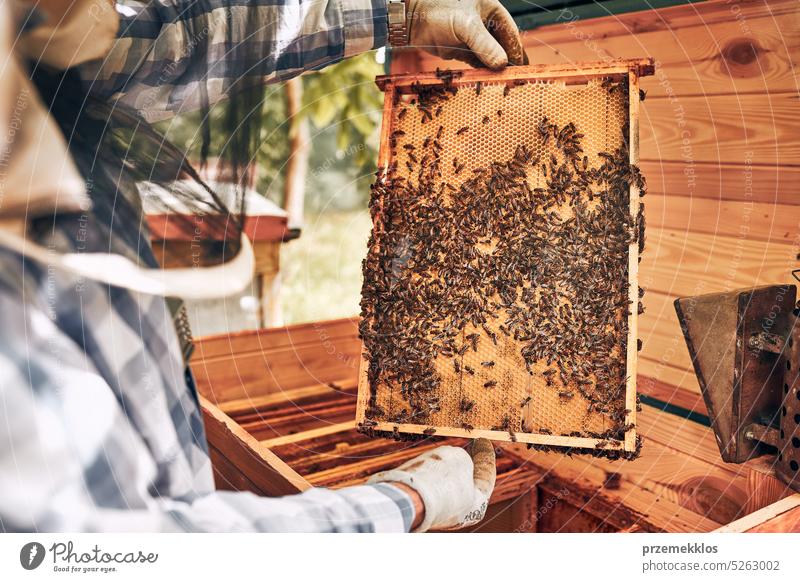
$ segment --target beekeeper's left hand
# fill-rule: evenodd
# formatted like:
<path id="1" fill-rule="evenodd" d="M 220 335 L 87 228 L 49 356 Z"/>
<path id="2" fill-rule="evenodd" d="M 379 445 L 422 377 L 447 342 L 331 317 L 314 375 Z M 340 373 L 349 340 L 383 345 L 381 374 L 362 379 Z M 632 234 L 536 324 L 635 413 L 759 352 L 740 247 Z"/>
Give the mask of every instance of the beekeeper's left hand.
<path id="1" fill-rule="evenodd" d="M 395 469 L 376 474 L 368 481 L 372 483 L 379 482 L 398 483 L 415 491 L 421 497 L 424 514 L 420 524 L 413 531 L 460 529 L 480 522 L 485 515 L 489 499 L 494 488 L 496 476 L 495 451 L 493 446 L 486 438 L 474 440 L 469 453 L 461 447 L 442 446 L 422 454 Z"/>

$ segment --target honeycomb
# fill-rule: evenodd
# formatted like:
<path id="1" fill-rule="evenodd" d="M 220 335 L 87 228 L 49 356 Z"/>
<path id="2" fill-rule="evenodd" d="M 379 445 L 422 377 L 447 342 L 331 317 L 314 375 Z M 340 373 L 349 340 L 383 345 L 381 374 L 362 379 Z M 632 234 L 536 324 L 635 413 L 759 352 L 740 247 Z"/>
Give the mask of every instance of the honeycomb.
<path id="1" fill-rule="evenodd" d="M 444 97 L 423 102 L 413 85 L 419 81 L 410 77 L 386 78 L 383 88 L 387 96 L 381 147 L 381 161 L 404 179 L 413 181 L 425 148 L 435 139 L 443 155 L 438 181 L 459 187 L 479 169 L 514 157 L 520 144 L 526 144 L 535 158 L 546 160 L 559 153 L 555 139 L 545 138 L 539 130 L 544 120 L 561 129 L 571 123 L 582 136 L 584 165 L 599 166 L 605 161 L 600 154 L 630 147 L 632 160 L 636 158 L 638 124 L 630 123 L 631 110 L 638 111 L 637 67 L 580 71 L 575 76 L 551 75 L 538 68 L 523 76 L 516 67 L 513 81 L 507 75 L 474 70 L 462 77 L 438 76 L 449 89 Z M 633 451 L 635 386 L 627 379 L 614 407 L 625 410 L 625 438 L 612 431 L 621 424 L 603 411 L 597 411 L 579 388 L 555 373 L 555 366 L 542 361 L 526 365 L 520 342 L 502 329 L 503 318 L 499 317 L 480 325 L 468 322 L 459 333 L 458 345 L 467 346 L 476 334 L 478 344 L 452 356 L 439 353 L 432 362 L 438 380 L 437 407 L 423 422 L 407 421 L 413 410 L 401 387 L 388 381 L 370 387 L 371 354 L 365 352 L 359 389 L 358 420 L 369 431 L 419 434 L 423 432 L 451 436 L 477 436 L 578 449 Z M 625 374 L 635 376 L 636 339 L 633 332 L 620 335 L 613 354 L 625 363 Z M 630 256 L 621 257 L 629 278 L 624 290 L 634 304 L 638 289 L 636 277 L 637 242 L 628 247 Z M 530 188 L 546 188 L 548 178 L 540 165 L 528 164 L 524 173 Z M 374 228 L 372 245 L 386 244 L 380 228 L 404 229 L 403 223 L 391 224 Z M 629 318 L 624 329 L 635 329 L 636 307 L 627 312 L 620 311 L 619 318 Z M 497 235 L 480 243 L 481 251 L 491 254 L 498 244 Z M 566 202 L 550 208 L 565 219 L 573 214 Z M 639 196 L 631 196 L 630 212 L 636 217 Z M 383 414 L 378 418 L 368 413 L 369 403 Z M 403 248 L 390 249 L 403 258 Z M 404 341 L 414 342 L 413 330 Z M 597 203 L 589 201 L 586 207 L 593 208 Z"/>

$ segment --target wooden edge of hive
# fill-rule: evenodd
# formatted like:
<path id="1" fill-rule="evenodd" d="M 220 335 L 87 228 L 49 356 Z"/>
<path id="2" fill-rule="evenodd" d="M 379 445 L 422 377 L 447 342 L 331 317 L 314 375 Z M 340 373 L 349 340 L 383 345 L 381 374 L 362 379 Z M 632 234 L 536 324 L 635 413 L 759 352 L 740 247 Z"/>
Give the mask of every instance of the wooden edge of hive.
<path id="1" fill-rule="evenodd" d="M 207 437 L 222 454 L 262 491 L 266 494 L 278 496 L 299 493 L 311 487 L 309 482 L 265 446 L 260 443 L 231 418 L 205 397 L 198 395 Z"/>
<path id="2" fill-rule="evenodd" d="M 484 438 L 494 441 L 527 444 L 538 450 L 551 451 L 570 454 L 587 454 L 595 456 L 616 457 L 632 460 L 639 456 L 642 438 L 632 428 L 625 433 L 632 436 L 633 447 L 629 448 L 627 438 L 623 440 L 573 436 L 552 435 L 480 429 L 467 430 L 462 428 L 444 427 L 429 427 L 425 425 L 384 422 L 379 422 L 368 427 L 364 426 L 363 421 L 358 421 L 358 429 L 370 435 L 391 438 L 399 434 L 424 437 L 454 437 L 471 439 Z M 432 435 L 424 433 L 431 428 L 436 429 Z M 363 412 L 359 411 L 358 415 L 363 418 Z"/>
<path id="3" fill-rule="evenodd" d="M 755 511 L 723 526 L 714 531 L 714 533 L 743 533 L 754 527 L 773 519 L 777 518 L 783 514 L 800 507 L 800 494 L 794 494 Z"/>
<path id="4" fill-rule="evenodd" d="M 638 351 L 639 279 L 638 275 L 640 242 L 638 238 L 628 245 L 628 297 L 630 304 L 630 309 L 627 322 L 628 328 L 626 359 L 626 376 L 625 407 L 627 411 L 625 415 L 625 425 L 635 427 L 637 402 Z M 628 105 L 629 123 L 628 129 L 629 161 L 632 166 L 637 166 L 639 159 L 639 86 L 637 74 L 631 70 L 628 75 L 629 85 Z M 639 235 L 638 217 L 640 206 L 640 190 L 633 182 L 629 187 L 629 212 L 634 221 L 636 231 Z M 625 435 L 625 450 L 635 450 L 637 441 L 635 430 L 631 429 Z"/>
<path id="5" fill-rule="evenodd" d="M 649 76 L 654 74 L 655 66 L 653 57 L 631 59 L 617 59 L 582 63 L 536 64 L 508 67 L 499 71 L 482 68 L 478 69 L 452 69 L 454 83 L 485 81 L 508 81 L 518 79 L 574 76 L 579 77 L 634 73 L 639 76 Z M 390 75 L 381 75 L 376 77 L 376 84 L 383 91 L 390 85 L 403 86 L 418 82 L 422 84 L 442 83 L 441 74 L 449 70 L 414 73 L 406 73 Z"/>

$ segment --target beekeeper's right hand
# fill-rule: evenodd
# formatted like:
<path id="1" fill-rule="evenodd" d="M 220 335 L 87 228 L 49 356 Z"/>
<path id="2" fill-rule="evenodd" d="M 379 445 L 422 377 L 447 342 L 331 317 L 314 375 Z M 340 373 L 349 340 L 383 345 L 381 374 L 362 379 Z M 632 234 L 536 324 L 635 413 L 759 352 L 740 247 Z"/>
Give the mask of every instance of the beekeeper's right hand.
<path id="1" fill-rule="evenodd" d="M 370 478 L 369 482 L 399 483 L 414 490 L 422 499 L 424 515 L 420 524 L 414 531 L 460 529 L 480 522 L 486 513 L 488 502 L 495 485 L 496 474 L 495 453 L 492 445 L 487 439 L 476 439 L 472 444 L 470 453 L 460 447 L 442 446 L 422 454 L 395 469 L 379 473 Z"/>
<path id="2" fill-rule="evenodd" d="M 458 59 L 476 67 L 485 66 L 496 69 L 506 66 L 526 64 L 527 59 L 521 43 L 519 30 L 507 9 L 497 0 L 406 0 L 409 43 L 444 59 Z"/>

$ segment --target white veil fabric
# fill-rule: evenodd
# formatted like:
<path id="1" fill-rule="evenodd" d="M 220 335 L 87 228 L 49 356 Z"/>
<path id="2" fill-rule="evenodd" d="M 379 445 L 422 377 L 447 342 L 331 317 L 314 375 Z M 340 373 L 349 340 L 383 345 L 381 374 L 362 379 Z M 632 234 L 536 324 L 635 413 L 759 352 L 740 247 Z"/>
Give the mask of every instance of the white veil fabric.
<path id="1" fill-rule="evenodd" d="M 234 294 L 246 288 L 252 278 L 255 264 L 252 247 L 244 234 L 236 256 L 221 265 L 167 270 L 140 266 L 129 259 L 113 253 L 57 253 L 26 237 L 28 223 L 33 219 L 63 213 L 86 212 L 91 206 L 84 180 L 73 161 L 61 131 L 51 118 L 22 64 L 24 58 L 57 69 L 63 69 L 104 55 L 114 42 L 118 19 L 112 3 L 82 0 L 40 0 L 35 7 L 45 13 L 46 21 L 18 34 L 25 21 L 31 18 L 31 6 L 18 2 L 0 4 L 0 245 L 39 263 L 70 272 L 88 279 L 144 293 L 188 299 L 208 299 Z"/>

